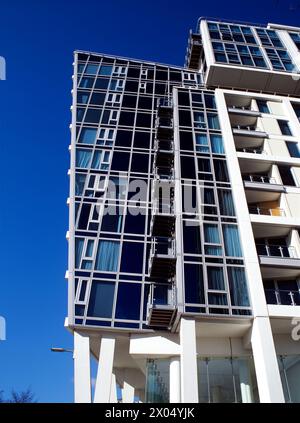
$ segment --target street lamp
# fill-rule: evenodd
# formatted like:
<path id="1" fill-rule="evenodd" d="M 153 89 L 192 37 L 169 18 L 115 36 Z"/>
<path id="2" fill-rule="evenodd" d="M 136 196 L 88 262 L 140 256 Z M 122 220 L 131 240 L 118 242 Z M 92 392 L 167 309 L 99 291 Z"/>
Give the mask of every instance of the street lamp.
<path id="1" fill-rule="evenodd" d="M 66 352 L 73 353 L 73 350 L 69 349 L 62 348 L 52 347 L 50 350 L 53 352 L 63 353 Z"/>

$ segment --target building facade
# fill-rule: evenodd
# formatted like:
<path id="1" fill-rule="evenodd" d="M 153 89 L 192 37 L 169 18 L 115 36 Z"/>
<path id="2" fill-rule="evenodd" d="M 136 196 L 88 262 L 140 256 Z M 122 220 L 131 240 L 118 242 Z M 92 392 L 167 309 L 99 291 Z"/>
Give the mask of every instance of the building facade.
<path id="1" fill-rule="evenodd" d="M 74 53 L 73 97 L 70 153 L 71 157 L 69 211 L 68 317 L 65 325 L 74 335 L 74 381 L 76 402 L 117 402 L 117 385 L 121 388 L 122 402 L 201 402 L 300 402 L 300 171 L 300 81 L 300 28 L 270 24 L 266 26 L 199 18 L 196 32 L 190 34 L 184 68 L 81 51 Z M 98 361 L 98 372 L 92 398 L 90 362 L 91 355 Z"/>

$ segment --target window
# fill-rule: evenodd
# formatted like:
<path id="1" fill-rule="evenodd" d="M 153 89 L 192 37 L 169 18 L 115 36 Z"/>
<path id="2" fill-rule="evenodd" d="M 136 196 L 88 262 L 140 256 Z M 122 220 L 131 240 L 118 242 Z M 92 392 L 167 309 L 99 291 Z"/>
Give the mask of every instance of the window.
<path id="1" fill-rule="evenodd" d="M 219 232 L 218 225 L 214 224 L 204 224 L 204 230 L 205 250 L 205 254 L 210 255 L 222 255 L 222 248 L 220 245 L 220 237 Z"/>
<path id="2" fill-rule="evenodd" d="M 90 93 L 83 91 L 78 91 L 77 94 L 77 103 L 82 104 L 87 104 L 88 102 L 89 97 Z"/>
<path id="3" fill-rule="evenodd" d="M 296 186 L 296 184 L 293 176 L 291 167 L 282 165 L 278 165 L 278 169 L 282 180 L 283 185 L 294 186 Z"/>
<path id="4" fill-rule="evenodd" d="M 283 120 L 277 120 L 278 123 L 281 131 L 282 135 L 285 135 L 292 136 L 292 133 L 290 129 L 289 124 L 287 121 Z"/>
<path id="5" fill-rule="evenodd" d="M 235 211 L 232 196 L 231 191 L 227 190 L 223 190 L 219 189 L 218 192 L 219 203 L 220 211 L 221 215 L 230 216 L 235 216 Z"/>
<path id="6" fill-rule="evenodd" d="M 88 309 L 87 315 L 91 317 L 108 318 L 112 318 L 112 311 L 114 295 L 115 284 L 110 282 L 93 281 L 91 291 Z"/>
<path id="7" fill-rule="evenodd" d="M 250 303 L 248 293 L 246 278 L 244 269 L 239 267 L 227 267 L 228 280 L 229 284 L 231 300 L 231 304 L 234 306 L 250 306 Z"/>
<path id="8" fill-rule="evenodd" d="M 109 65 L 102 65 L 99 72 L 99 75 L 103 75 L 107 76 L 111 75 L 113 67 Z"/>
<path id="9" fill-rule="evenodd" d="M 81 130 L 78 142 L 81 143 L 90 144 L 94 144 L 96 136 L 97 130 L 93 128 L 82 128 L 82 130 Z"/>
<path id="10" fill-rule="evenodd" d="M 223 268 L 222 267 L 218 267 L 208 266 L 207 269 L 207 273 L 208 289 L 213 290 L 217 290 L 221 291 L 225 290 L 225 284 L 224 279 Z"/>
<path id="11" fill-rule="evenodd" d="M 229 177 L 226 162 L 225 160 L 220 160 L 214 159 L 213 162 L 214 162 L 214 166 L 216 179 L 218 181 L 225 182 L 229 182 Z"/>
<path id="12" fill-rule="evenodd" d="M 222 137 L 221 135 L 216 135 L 210 134 L 211 145 L 212 153 L 217 154 L 225 154 Z"/>
<path id="13" fill-rule="evenodd" d="M 223 234 L 225 247 L 225 251 L 227 256 L 238 257 L 242 257 L 242 250 L 240 244 L 239 234 L 238 231 L 238 227 L 234 225 L 223 225 Z"/>
<path id="14" fill-rule="evenodd" d="M 114 213 L 109 213 L 110 209 L 109 205 L 107 211 L 108 212 L 103 215 L 101 227 L 101 231 L 113 232 L 117 232 L 117 233 L 121 232 L 122 226 L 122 222 L 123 218 L 122 211 L 121 212 L 117 211 L 115 206 L 111 206 L 112 208 L 111 212 L 112 211 Z"/>
<path id="15" fill-rule="evenodd" d="M 205 153 L 209 153 L 208 140 L 206 134 L 195 134 L 196 146 L 196 151 Z"/>
<path id="16" fill-rule="evenodd" d="M 114 134 L 116 132 L 112 129 L 105 129 L 101 128 L 99 132 L 97 143 L 99 145 L 108 146 L 112 146 L 113 144 Z"/>
<path id="17" fill-rule="evenodd" d="M 205 304 L 204 292 L 203 279 L 202 266 L 197 264 L 189 264 L 185 263 L 184 266 L 185 291 L 185 302 L 188 303 Z"/>
<path id="18" fill-rule="evenodd" d="M 116 272 L 118 267 L 119 252 L 120 248 L 120 243 L 117 241 L 112 241 L 100 240 L 98 246 L 95 264 L 95 270 L 106 271 Z"/>
<path id="19" fill-rule="evenodd" d="M 206 129 L 206 126 L 204 114 L 203 112 L 194 112 L 194 125 L 197 129 L 198 128 Z"/>
<path id="20" fill-rule="evenodd" d="M 100 119 L 100 118 L 102 111 L 101 109 L 94 109 L 88 108 L 86 113 L 84 121 L 87 123 L 99 123 Z"/>
<path id="21" fill-rule="evenodd" d="M 93 92 L 92 96 L 91 97 L 90 104 L 99 106 L 104 104 L 105 98 L 105 94 L 103 93 Z"/>
<path id="22" fill-rule="evenodd" d="M 208 125 L 210 129 L 212 129 L 219 130 L 220 128 L 218 116 L 217 114 L 208 113 L 207 115 Z"/>
<path id="23" fill-rule="evenodd" d="M 76 167 L 83 168 L 87 168 L 89 167 L 92 155 L 92 151 L 90 150 L 86 150 L 76 148 Z"/>
<path id="24" fill-rule="evenodd" d="M 299 144 L 297 143 L 286 141 L 286 143 L 290 156 L 296 158 L 300 158 L 300 153 Z"/>
<path id="25" fill-rule="evenodd" d="M 270 113 L 269 108 L 267 104 L 267 101 L 265 100 L 256 100 L 258 108 L 261 113 Z"/>
<path id="26" fill-rule="evenodd" d="M 128 171 L 129 163 L 129 159 L 130 155 L 129 153 L 121 152 L 117 152 L 115 151 L 113 155 L 111 170 L 124 171 Z"/>
<path id="27" fill-rule="evenodd" d="M 129 242 L 124 242 L 122 250 L 121 267 L 121 272 L 132 273 L 142 273 L 143 265 L 143 259 L 144 245 L 143 243 Z"/>
<path id="28" fill-rule="evenodd" d="M 75 195 L 82 195 L 85 184 L 86 175 L 84 174 L 80 174 L 76 173 L 75 178 Z"/>
<path id="29" fill-rule="evenodd" d="M 92 162 L 91 167 L 91 168 L 96 169 L 106 170 L 109 168 L 110 158 L 111 153 L 108 151 L 96 150 L 94 153 Z"/>
<path id="30" fill-rule="evenodd" d="M 195 179 L 195 164 L 194 159 L 195 158 L 182 156 L 180 159 L 181 161 L 181 177 L 184 178 L 191 179 Z"/>
<path id="31" fill-rule="evenodd" d="M 141 284 L 133 283 L 118 283 L 118 291 L 116 308 L 116 312 L 115 319 L 139 320 L 140 316 L 141 289 Z"/>
<path id="32" fill-rule="evenodd" d="M 199 225 L 193 221 L 183 221 L 183 235 L 184 253 L 197 254 L 201 254 L 201 253 L 200 230 Z"/>

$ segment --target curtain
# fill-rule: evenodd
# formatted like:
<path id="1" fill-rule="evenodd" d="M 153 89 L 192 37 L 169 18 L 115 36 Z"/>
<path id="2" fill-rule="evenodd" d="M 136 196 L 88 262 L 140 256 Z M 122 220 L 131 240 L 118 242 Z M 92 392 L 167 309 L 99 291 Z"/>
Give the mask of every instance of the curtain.
<path id="1" fill-rule="evenodd" d="M 119 257 L 120 243 L 116 241 L 110 241 L 100 240 L 98 246 L 97 254 L 96 258 L 95 267 L 96 270 L 117 272 Z"/>
<path id="2" fill-rule="evenodd" d="M 228 182 L 229 182 L 229 178 L 228 173 L 226 162 L 225 160 L 218 160 L 214 159 L 213 162 L 214 162 L 214 166 L 216 179 L 217 181 Z"/>
<path id="3" fill-rule="evenodd" d="M 196 139 L 196 150 L 200 152 L 209 152 L 208 145 L 208 140 L 206 135 L 204 134 L 197 134 L 195 135 Z"/>
<path id="4" fill-rule="evenodd" d="M 92 152 L 89 150 L 77 149 L 76 152 L 76 167 L 83 168 L 88 168 L 90 163 Z"/>
<path id="5" fill-rule="evenodd" d="M 225 246 L 225 251 L 227 256 L 236 257 L 242 257 L 242 251 L 241 249 L 239 235 L 238 231 L 238 227 L 234 225 L 223 225 L 223 234 Z"/>
<path id="6" fill-rule="evenodd" d="M 212 152 L 218 154 L 225 154 L 222 137 L 221 135 L 210 135 Z"/>
<path id="7" fill-rule="evenodd" d="M 208 288 L 214 290 L 223 290 L 225 289 L 224 282 L 223 268 L 221 267 L 212 267 L 208 266 L 207 269 L 208 284 Z"/>
<path id="8" fill-rule="evenodd" d="M 92 166 L 90 166 L 94 169 L 100 169 L 100 165 L 102 152 L 101 150 L 96 150 L 94 153 L 92 162 Z"/>
<path id="9" fill-rule="evenodd" d="M 220 211 L 222 215 L 231 216 L 235 216 L 235 211 L 231 191 L 227 190 L 218 190 L 218 194 L 219 200 Z"/>
<path id="10" fill-rule="evenodd" d="M 218 226 L 213 224 L 204 224 L 204 230 L 205 242 L 210 243 L 218 244 L 220 243 L 220 239 L 219 235 Z"/>
<path id="11" fill-rule="evenodd" d="M 82 238 L 76 238 L 75 241 L 75 268 L 79 268 L 80 264 L 84 242 L 84 239 Z"/>
<path id="12" fill-rule="evenodd" d="M 88 243 L 87 244 L 85 256 L 88 257 L 92 257 L 93 249 L 94 245 L 94 241 L 92 240 L 88 240 Z"/>
<path id="13" fill-rule="evenodd" d="M 217 114 L 208 113 L 207 115 L 208 125 L 210 129 L 220 129 L 219 121 L 218 116 Z"/>
<path id="14" fill-rule="evenodd" d="M 81 195 L 83 191 L 84 188 L 86 175 L 82 174 L 76 174 L 75 177 L 75 195 Z"/>
<path id="15" fill-rule="evenodd" d="M 82 128 L 80 135 L 79 140 L 80 143 L 93 144 L 94 144 L 97 130 L 92 128 Z"/>
<path id="16" fill-rule="evenodd" d="M 231 301 L 232 305 L 237 306 L 250 306 L 250 302 L 249 299 L 246 279 L 245 272 L 243 268 L 235 267 L 227 267 L 228 277 L 231 297 Z"/>

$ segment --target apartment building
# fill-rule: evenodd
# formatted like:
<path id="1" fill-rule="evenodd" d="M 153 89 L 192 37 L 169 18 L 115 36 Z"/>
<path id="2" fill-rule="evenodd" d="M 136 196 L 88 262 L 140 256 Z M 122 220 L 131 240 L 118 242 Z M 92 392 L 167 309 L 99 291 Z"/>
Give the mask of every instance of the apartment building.
<path id="1" fill-rule="evenodd" d="M 190 33 L 184 67 L 173 66 L 82 51 L 74 52 L 73 96 L 70 152 L 71 156 L 69 210 L 68 316 L 65 325 L 74 334 L 74 372 L 75 402 L 145 402 L 149 403 L 300 402 L 300 299 L 300 122 L 300 29 L 277 24 L 257 25 L 240 22 L 225 22 L 210 18 L 199 18 L 196 32 Z M 91 389 L 90 361 L 92 356 L 98 361 L 98 371 L 95 388 Z"/>

